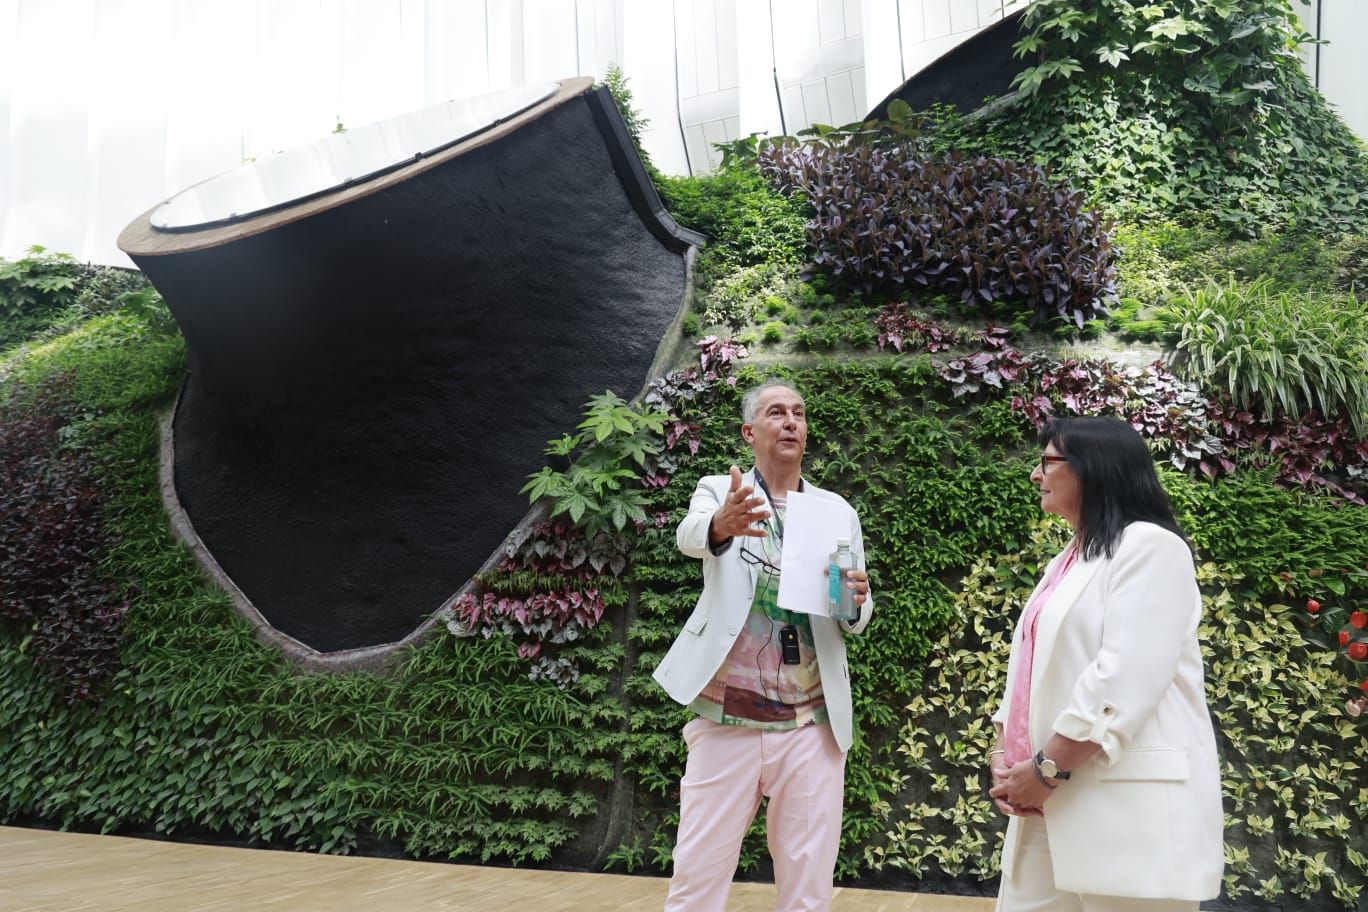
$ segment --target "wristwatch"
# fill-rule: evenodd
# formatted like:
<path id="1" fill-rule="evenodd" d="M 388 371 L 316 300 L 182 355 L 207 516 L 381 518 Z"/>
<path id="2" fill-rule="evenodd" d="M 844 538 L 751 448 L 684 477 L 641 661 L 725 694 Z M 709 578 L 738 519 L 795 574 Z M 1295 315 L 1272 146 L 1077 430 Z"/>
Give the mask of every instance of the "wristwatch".
<path id="1" fill-rule="evenodd" d="M 1045 778 L 1057 780 L 1069 780 L 1071 772 L 1059 770 L 1056 762 L 1044 755 L 1043 751 L 1038 751 L 1034 758 L 1034 763 L 1039 774 Z"/>

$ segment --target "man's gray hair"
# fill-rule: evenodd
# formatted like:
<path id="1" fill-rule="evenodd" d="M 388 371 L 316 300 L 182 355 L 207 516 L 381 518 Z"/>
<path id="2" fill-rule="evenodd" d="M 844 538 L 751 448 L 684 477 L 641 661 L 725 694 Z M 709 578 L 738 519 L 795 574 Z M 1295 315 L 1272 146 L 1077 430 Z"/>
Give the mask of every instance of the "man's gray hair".
<path id="1" fill-rule="evenodd" d="M 756 417 L 760 395 L 766 390 L 773 388 L 782 388 L 791 391 L 803 399 L 802 394 L 790 382 L 777 378 L 769 378 L 747 391 L 743 396 L 741 414 L 743 424 L 753 424 Z"/>

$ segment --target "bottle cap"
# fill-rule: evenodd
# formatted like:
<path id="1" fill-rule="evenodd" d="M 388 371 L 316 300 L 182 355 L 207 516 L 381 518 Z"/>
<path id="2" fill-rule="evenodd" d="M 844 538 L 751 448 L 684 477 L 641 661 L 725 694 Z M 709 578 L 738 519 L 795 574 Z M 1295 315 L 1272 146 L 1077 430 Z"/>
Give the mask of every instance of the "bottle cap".
<path id="1" fill-rule="evenodd" d="M 839 538 L 835 541 L 838 549 L 845 548 L 849 548 L 850 544 L 850 540 L 847 538 Z"/>

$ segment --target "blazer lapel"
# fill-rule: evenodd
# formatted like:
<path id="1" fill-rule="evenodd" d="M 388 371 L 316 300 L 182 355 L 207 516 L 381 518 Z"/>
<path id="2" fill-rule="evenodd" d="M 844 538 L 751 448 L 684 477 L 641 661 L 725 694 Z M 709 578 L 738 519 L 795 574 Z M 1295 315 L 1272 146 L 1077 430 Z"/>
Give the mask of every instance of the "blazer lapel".
<path id="1" fill-rule="evenodd" d="M 1032 666 L 1031 694 L 1033 698 L 1040 693 L 1040 682 L 1044 669 L 1048 667 L 1058 632 L 1064 620 L 1096 573 L 1106 562 L 1106 558 L 1100 557 L 1086 561 L 1079 557 L 1051 596 L 1049 601 L 1039 615 Z M 1031 713 L 1033 720 L 1036 714 L 1033 706 Z"/>

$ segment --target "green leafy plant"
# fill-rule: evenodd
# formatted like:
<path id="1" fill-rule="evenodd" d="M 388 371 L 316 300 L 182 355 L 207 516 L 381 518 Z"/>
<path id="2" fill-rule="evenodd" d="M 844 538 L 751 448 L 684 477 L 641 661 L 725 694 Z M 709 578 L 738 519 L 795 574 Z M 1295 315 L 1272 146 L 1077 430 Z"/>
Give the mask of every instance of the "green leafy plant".
<path id="1" fill-rule="evenodd" d="M 590 537 L 603 532 L 622 532 L 629 521 L 644 522 L 646 498 L 639 481 L 648 458 L 660 452 L 659 439 L 666 416 L 658 412 L 634 409 L 610 390 L 586 402 L 586 412 L 577 434 L 568 434 L 548 445 L 546 454 L 566 460 L 580 450 L 574 461 L 564 471 L 547 466 L 535 473 L 521 490 L 534 502 L 546 497 L 552 501 L 551 516 L 565 514 Z"/>
<path id="2" fill-rule="evenodd" d="M 48 253 L 42 246 L 29 247 L 27 256 L 14 261 L 0 260 L 0 349 L 24 340 L 46 325 L 56 313 L 76 299 L 79 267 L 69 255 L 61 253 Z"/>
<path id="3" fill-rule="evenodd" d="M 658 185 L 667 208 L 682 225 L 705 233 L 711 240 L 700 256 L 699 270 L 704 279 L 741 267 L 767 265 L 778 266 L 796 266 L 804 260 L 806 240 L 803 227 L 807 214 L 804 201 L 786 198 L 773 190 L 768 181 L 752 168 L 728 167 L 710 175 L 691 178 L 662 178 Z"/>
<path id="4" fill-rule="evenodd" d="M 1327 571 L 1322 568 L 1313 568 L 1310 583 L 1320 598 L 1310 597 L 1304 603 L 1313 627 L 1307 638 L 1310 643 L 1334 655 L 1346 670 L 1345 677 L 1353 692 L 1345 704 L 1346 713 L 1353 718 L 1363 718 L 1368 706 L 1368 562 L 1360 566 Z"/>
<path id="5" fill-rule="evenodd" d="M 1240 408 L 1260 410 L 1266 417 L 1315 411 L 1330 418 L 1344 413 L 1361 436 L 1368 427 L 1368 324 L 1368 313 L 1357 301 L 1276 291 L 1270 280 L 1262 279 L 1246 286 L 1210 284 L 1170 304 L 1168 320 L 1177 335 L 1177 371 L 1191 379 L 1199 379 L 1225 389 Z"/>
<path id="6" fill-rule="evenodd" d="M 134 291 L 125 292 L 117 298 L 122 311 L 145 324 L 152 332 L 162 335 L 171 335 L 178 332 L 178 327 L 161 295 L 151 286 Z"/>
<path id="7" fill-rule="evenodd" d="M 657 172 L 641 142 L 641 138 L 650 122 L 635 105 L 628 79 L 622 69 L 614 62 L 610 62 L 605 72 L 602 84 L 607 88 L 617 107 L 632 139 L 637 152 L 652 179 L 658 183 L 659 172 Z"/>
<path id="8" fill-rule="evenodd" d="M 1294 48 L 1309 37 L 1298 29 L 1289 0 L 1189 0 L 1177 5 L 1132 0 L 1049 0 L 1029 6 L 1017 52 L 1031 61 L 1016 80 L 1021 92 L 974 119 L 957 122 L 946 138 L 969 149 L 1038 161 L 1090 189 L 1114 213 L 1143 218 L 1162 216 L 1215 224 L 1225 233 L 1252 237 L 1273 226 L 1337 232 L 1361 230 L 1368 191 L 1368 165 L 1359 142 L 1309 83 Z"/>

